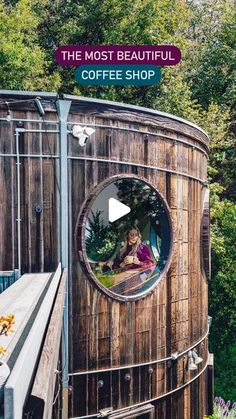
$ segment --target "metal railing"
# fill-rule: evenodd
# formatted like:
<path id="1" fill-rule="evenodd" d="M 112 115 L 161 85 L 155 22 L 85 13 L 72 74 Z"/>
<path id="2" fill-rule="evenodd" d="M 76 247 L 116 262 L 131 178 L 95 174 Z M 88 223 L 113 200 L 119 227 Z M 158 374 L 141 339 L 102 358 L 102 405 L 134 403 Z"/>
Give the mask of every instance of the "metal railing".
<path id="1" fill-rule="evenodd" d="M 19 271 L 17 270 L 13 270 L 15 271 L 0 271 L 0 294 L 13 284 L 18 278 L 19 280 Z"/>

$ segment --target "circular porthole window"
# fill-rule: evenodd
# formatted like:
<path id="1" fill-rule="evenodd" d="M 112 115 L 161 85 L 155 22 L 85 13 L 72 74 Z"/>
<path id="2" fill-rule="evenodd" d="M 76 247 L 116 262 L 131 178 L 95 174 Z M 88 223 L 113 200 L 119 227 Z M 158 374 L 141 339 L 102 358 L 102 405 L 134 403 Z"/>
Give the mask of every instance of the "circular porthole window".
<path id="1" fill-rule="evenodd" d="M 82 264 L 90 278 L 94 280 L 98 286 L 114 297 L 120 297 L 126 300 L 138 297 L 154 287 L 162 274 L 169 264 L 172 245 L 172 230 L 168 206 L 163 198 L 154 187 L 144 180 L 136 177 L 123 175 L 114 177 L 104 182 L 96 188 L 85 203 L 78 224 L 78 246 Z"/>

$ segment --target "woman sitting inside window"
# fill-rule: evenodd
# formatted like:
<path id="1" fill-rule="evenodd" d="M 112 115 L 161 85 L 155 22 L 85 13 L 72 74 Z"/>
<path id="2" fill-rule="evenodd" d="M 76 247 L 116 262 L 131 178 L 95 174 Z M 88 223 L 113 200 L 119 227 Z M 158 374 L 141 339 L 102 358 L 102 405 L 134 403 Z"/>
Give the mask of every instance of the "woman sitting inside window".
<path id="1" fill-rule="evenodd" d="M 113 263 L 112 269 L 124 268 L 128 269 L 143 268 L 151 267 L 155 264 L 151 256 L 148 246 L 141 242 L 141 235 L 138 228 L 130 228 L 125 235 L 125 239 L 126 241 L 125 246 L 121 248 L 118 254 Z"/>

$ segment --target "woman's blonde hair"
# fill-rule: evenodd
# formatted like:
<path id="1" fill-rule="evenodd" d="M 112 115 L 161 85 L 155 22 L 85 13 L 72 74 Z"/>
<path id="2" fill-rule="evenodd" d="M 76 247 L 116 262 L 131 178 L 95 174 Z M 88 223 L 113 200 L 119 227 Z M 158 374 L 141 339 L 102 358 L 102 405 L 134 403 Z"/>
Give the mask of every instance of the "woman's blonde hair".
<path id="1" fill-rule="evenodd" d="M 137 241 L 132 247 L 129 253 L 128 254 L 129 256 L 133 256 L 136 255 L 137 252 L 140 244 L 141 244 L 141 234 L 138 228 L 136 227 L 132 227 L 128 230 L 127 230 L 124 236 L 125 242 L 126 242 L 124 246 L 121 248 L 120 253 L 121 258 L 125 252 L 127 248 L 129 237 L 129 233 L 132 231 L 136 231 L 138 236 L 138 240 Z"/>

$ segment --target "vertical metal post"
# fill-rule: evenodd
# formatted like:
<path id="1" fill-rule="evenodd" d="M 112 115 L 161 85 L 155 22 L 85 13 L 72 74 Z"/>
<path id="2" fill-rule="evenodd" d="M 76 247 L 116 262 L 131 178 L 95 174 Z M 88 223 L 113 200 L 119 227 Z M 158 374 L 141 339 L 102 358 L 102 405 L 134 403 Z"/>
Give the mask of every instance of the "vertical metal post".
<path id="1" fill-rule="evenodd" d="M 210 353 L 208 354 L 207 373 L 207 400 L 208 404 L 207 409 L 207 413 L 208 415 L 212 415 L 213 414 L 214 394 L 214 354 Z"/>
<path id="2" fill-rule="evenodd" d="M 19 276 L 21 276 L 21 199 L 20 178 L 20 168 L 21 162 L 20 164 L 19 145 L 19 140 L 20 134 L 19 130 L 16 129 L 15 135 L 16 139 L 16 157 L 17 177 L 17 219 L 16 217 L 17 225 L 17 246 L 18 262 L 18 266 Z"/>
<path id="3" fill-rule="evenodd" d="M 57 100 L 56 104 L 59 118 L 60 155 L 60 246 L 61 262 L 62 268 L 68 268 L 68 176 L 67 141 L 67 120 L 71 104 L 71 101 L 61 100 Z M 63 405 L 62 418 L 68 418 L 68 382 L 69 378 L 68 373 L 68 346 L 69 342 L 68 337 L 68 278 L 67 278 L 65 294 L 65 300 L 63 317 L 62 342 L 62 370 L 63 392 Z"/>

